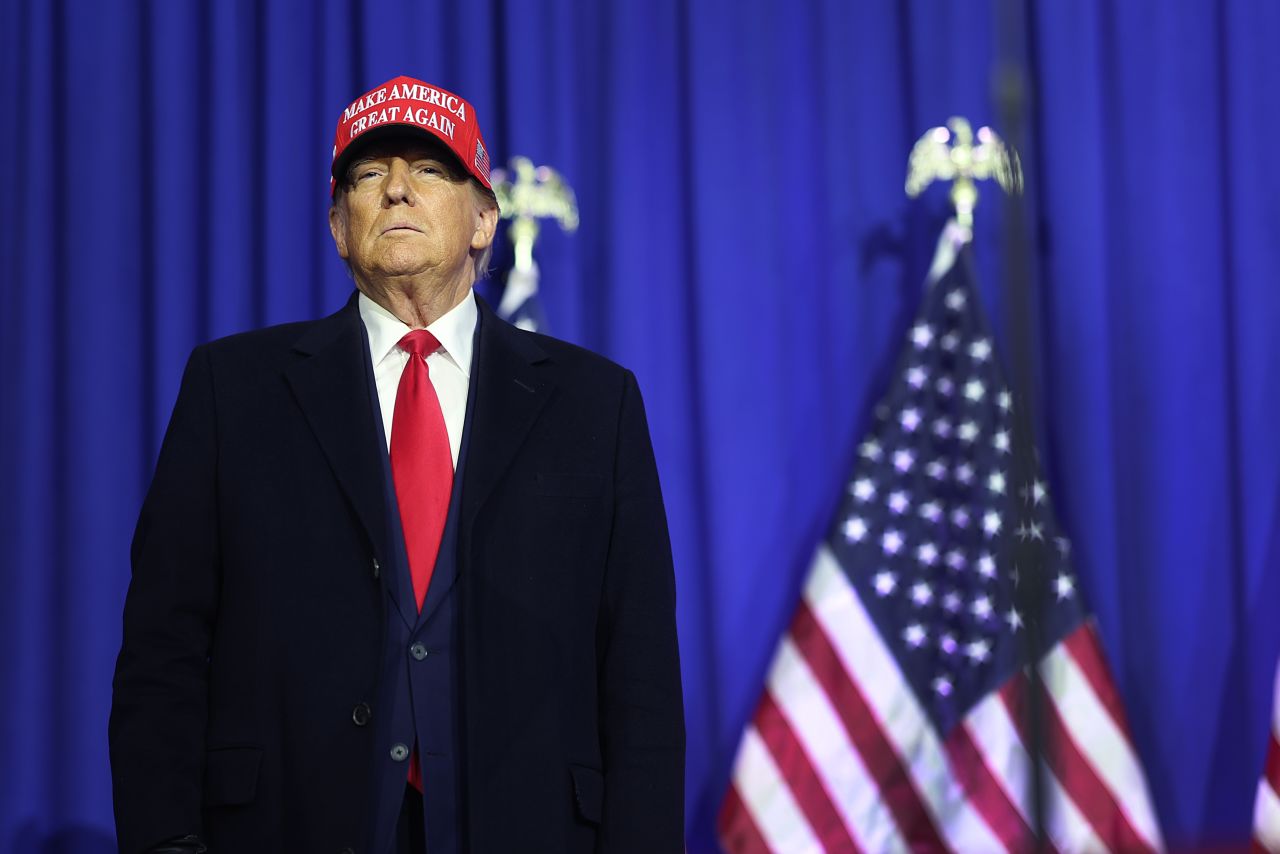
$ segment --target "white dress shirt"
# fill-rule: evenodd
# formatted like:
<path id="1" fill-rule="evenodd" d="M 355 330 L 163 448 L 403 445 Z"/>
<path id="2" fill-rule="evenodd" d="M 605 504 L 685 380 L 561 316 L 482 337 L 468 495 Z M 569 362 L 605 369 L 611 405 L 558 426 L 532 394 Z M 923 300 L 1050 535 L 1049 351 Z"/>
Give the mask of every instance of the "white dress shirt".
<path id="1" fill-rule="evenodd" d="M 441 406 L 448 435 L 453 463 L 456 470 L 460 448 L 468 395 L 474 336 L 478 315 L 474 292 L 469 291 L 460 303 L 426 328 L 440 342 L 441 348 L 427 358 L 429 374 Z M 412 329 L 361 292 L 358 298 L 359 312 L 368 334 L 371 358 L 386 440 L 390 449 L 395 402 L 400 378 L 409 357 L 397 344 Z"/>

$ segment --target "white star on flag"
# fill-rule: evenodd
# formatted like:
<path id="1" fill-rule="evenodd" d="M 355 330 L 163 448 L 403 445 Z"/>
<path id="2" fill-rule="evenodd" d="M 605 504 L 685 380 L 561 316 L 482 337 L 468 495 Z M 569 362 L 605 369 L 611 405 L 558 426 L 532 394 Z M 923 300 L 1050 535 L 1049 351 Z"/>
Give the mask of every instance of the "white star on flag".
<path id="1" fill-rule="evenodd" d="M 980 639 L 969 643 L 966 649 L 966 654 L 975 662 L 984 662 L 989 655 L 990 649 L 990 645 L 985 639 Z"/>
<path id="2" fill-rule="evenodd" d="M 938 549 L 931 543 L 925 542 L 917 550 L 917 558 L 922 564 L 931 565 L 936 563 L 938 556 Z"/>
<path id="3" fill-rule="evenodd" d="M 903 543 L 903 539 L 901 533 L 890 528 L 882 537 L 882 547 L 885 553 L 890 554 L 896 554 L 901 550 Z"/>
<path id="4" fill-rule="evenodd" d="M 971 607 L 971 611 L 976 618 L 984 620 L 990 616 L 992 612 L 992 606 L 989 597 L 985 596 L 979 596 L 974 601 Z"/>
<path id="5" fill-rule="evenodd" d="M 1057 597 L 1060 600 L 1066 599 L 1072 595 L 1074 591 L 1074 583 L 1071 577 L 1065 574 L 1061 574 L 1057 578 L 1055 582 Z"/>
<path id="6" fill-rule="evenodd" d="M 896 576 L 891 572 L 885 570 L 880 572 L 875 576 L 873 581 L 876 592 L 881 596 L 885 596 L 890 594 L 896 589 L 897 583 Z"/>
<path id="7" fill-rule="evenodd" d="M 1008 433 L 1005 431 L 999 431 L 994 435 L 993 442 L 993 446 L 998 452 L 1006 454 L 1010 452 L 1010 442 Z"/>

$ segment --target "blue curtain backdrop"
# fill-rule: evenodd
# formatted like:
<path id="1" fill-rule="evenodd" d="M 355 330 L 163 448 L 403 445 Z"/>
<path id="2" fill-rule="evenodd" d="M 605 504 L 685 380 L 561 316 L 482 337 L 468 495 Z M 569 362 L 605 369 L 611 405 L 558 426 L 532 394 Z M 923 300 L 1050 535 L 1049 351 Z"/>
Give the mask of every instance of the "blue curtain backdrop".
<path id="1" fill-rule="evenodd" d="M 0 204 L 0 645 L 0 851 L 109 851 L 112 841 L 106 722 L 132 528 L 189 349 L 214 336 L 333 311 L 351 289 L 326 233 L 327 167 L 336 113 L 358 92 L 402 72 L 463 92 L 477 107 L 497 162 L 519 153 L 560 169 L 577 190 L 583 225 L 573 237 L 548 228 L 538 250 L 553 331 L 634 368 L 646 395 L 674 539 L 688 727 L 688 825 L 691 851 L 714 851 L 712 825 L 740 728 L 752 710 L 766 665 L 914 306 L 945 207 L 940 192 L 912 204 L 902 193 L 906 156 L 918 135 L 956 114 L 990 124 L 996 24 L 991 3 L 798 0 L 476 0 L 447 4 L 415 0 L 292 0 L 126 3 L 3 0 L 0 22 L 3 200 Z M 1280 648 L 1280 335 L 1280 157 L 1280 5 L 1260 2 L 1093 2 L 1032 4 L 1026 28 L 1032 114 L 1024 152 L 1037 277 L 1041 448 L 1170 842 L 1179 846 L 1245 838 L 1268 726 L 1270 686 Z M 988 309 L 998 325 L 1002 227 L 996 189 L 984 187 L 976 241 Z"/>

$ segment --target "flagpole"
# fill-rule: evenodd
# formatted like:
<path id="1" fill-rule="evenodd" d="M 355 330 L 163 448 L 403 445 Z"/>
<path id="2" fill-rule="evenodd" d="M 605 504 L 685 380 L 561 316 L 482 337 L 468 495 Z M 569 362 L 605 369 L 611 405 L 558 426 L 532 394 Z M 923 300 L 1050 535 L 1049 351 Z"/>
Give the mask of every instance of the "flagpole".
<path id="1" fill-rule="evenodd" d="M 1019 533 L 1026 532 L 1033 504 L 1022 490 L 1033 490 L 1038 475 L 1035 453 L 1036 370 L 1035 323 L 1032 301 L 1033 276 L 1023 193 L 1006 194 L 1004 225 L 1004 301 L 1011 384 L 1014 392 L 1012 451 L 1013 504 Z M 1045 649 L 1044 637 L 1045 569 L 1044 542 L 1029 535 L 1013 536 L 1010 552 L 1016 577 L 1015 596 L 1023 613 L 1028 666 L 1025 710 L 1026 744 L 1031 771 L 1029 778 L 1032 827 L 1035 838 L 1034 851 L 1041 852 L 1046 846 L 1045 764 L 1047 747 L 1043 681 L 1038 667 L 1034 666 Z M 1027 109 L 1026 28 L 1023 0 L 1001 0 L 997 24 L 998 65 L 993 79 L 1002 133 L 1013 152 L 1024 152 Z"/>

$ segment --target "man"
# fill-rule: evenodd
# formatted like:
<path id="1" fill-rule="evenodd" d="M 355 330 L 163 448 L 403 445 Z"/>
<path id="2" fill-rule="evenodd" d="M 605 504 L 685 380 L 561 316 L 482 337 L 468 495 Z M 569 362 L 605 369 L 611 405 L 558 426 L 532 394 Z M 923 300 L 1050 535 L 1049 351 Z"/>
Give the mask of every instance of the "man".
<path id="1" fill-rule="evenodd" d="M 366 93 L 342 112 L 334 150 L 330 231 L 358 286 L 347 306 L 329 318 L 238 335 L 198 347 L 191 356 L 135 535 L 110 730 L 117 828 L 121 851 L 304 852 L 661 852 L 682 850 L 683 726 L 668 533 L 641 399 L 632 374 L 587 351 L 504 324 L 470 289 L 488 257 L 498 218 L 482 136 L 471 104 L 439 88 L 402 76 Z"/>

